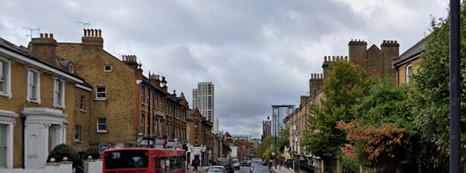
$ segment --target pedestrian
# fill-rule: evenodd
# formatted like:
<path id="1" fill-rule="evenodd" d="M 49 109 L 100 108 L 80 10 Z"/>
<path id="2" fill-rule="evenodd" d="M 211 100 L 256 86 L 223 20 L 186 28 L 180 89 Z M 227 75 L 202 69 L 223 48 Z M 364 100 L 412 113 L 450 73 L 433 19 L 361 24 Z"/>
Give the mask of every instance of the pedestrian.
<path id="1" fill-rule="evenodd" d="M 194 168 L 193 167 L 193 171 L 198 171 L 199 161 L 199 160 L 200 159 L 196 158 L 194 159 L 192 164 Z"/>
<path id="2" fill-rule="evenodd" d="M 281 161 L 282 163 L 282 159 L 278 159 L 277 163 L 278 165 L 278 169 L 280 172 L 281 168 L 281 163 L 282 165 Z"/>

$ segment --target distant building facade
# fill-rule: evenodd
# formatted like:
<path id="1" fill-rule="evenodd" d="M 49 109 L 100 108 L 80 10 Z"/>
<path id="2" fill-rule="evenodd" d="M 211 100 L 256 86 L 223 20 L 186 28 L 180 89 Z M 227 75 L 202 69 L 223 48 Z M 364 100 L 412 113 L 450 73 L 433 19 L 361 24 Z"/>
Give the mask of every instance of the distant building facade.
<path id="1" fill-rule="evenodd" d="M 212 133 L 212 126 L 213 126 L 211 122 L 206 120 L 197 108 L 194 108 L 190 113 L 188 118 L 189 134 L 190 154 L 191 160 L 198 158 L 201 162 L 203 166 L 208 164 L 211 158 L 210 153 L 212 152 L 213 140 L 214 137 Z"/>
<path id="2" fill-rule="evenodd" d="M 244 138 L 240 138 L 240 139 L 235 140 L 235 142 L 234 142 L 237 147 L 237 152 L 236 156 L 237 158 L 243 160 L 241 159 L 246 159 L 250 158 L 251 150 L 251 142 L 250 144 L 249 140 L 245 140 Z"/>
<path id="3" fill-rule="evenodd" d="M 260 139 L 251 139 L 250 142 L 251 146 L 250 147 L 249 159 L 254 158 L 259 158 L 260 156 L 260 152 L 259 154 L 261 141 Z"/>
<path id="4" fill-rule="evenodd" d="M 277 136 L 278 136 L 279 131 L 283 126 L 285 117 L 286 117 L 292 113 L 294 109 L 295 106 L 293 105 L 272 105 L 272 135 Z"/>
<path id="5" fill-rule="evenodd" d="M 153 147 L 158 148 L 178 148 L 187 143 L 187 118 L 189 110 L 189 106 L 182 92 L 178 98 L 175 90 L 172 94 L 168 92 L 168 83 L 165 77 L 154 74 L 148 74 L 148 77 L 144 76 L 141 69 L 136 60 L 136 56 L 132 55 L 123 55 L 123 61 L 134 68 L 136 72 L 136 82 L 138 86 L 135 93 L 139 93 L 136 100 L 136 111 L 141 113 L 136 117 L 136 121 L 140 122 L 140 126 L 135 126 L 138 130 L 138 137 L 137 146 Z"/>
<path id="6" fill-rule="evenodd" d="M 267 120 L 262 121 L 262 133 L 261 140 L 263 140 L 269 136 L 271 135 L 272 123 L 272 122 L 268 116 L 267 119 Z"/>
<path id="7" fill-rule="evenodd" d="M 199 82 L 198 84 L 198 88 L 194 89 L 193 90 L 193 109 L 198 108 L 201 114 L 205 117 L 207 121 L 209 121 L 213 123 L 213 127 L 217 128 L 218 127 L 216 119 L 214 111 L 215 106 L 214 103 L 215 93 L 214 86 L 212 82 Z M 217 129 L 213 129 L 213 132 L 217 132 L 219 130 Z"/>

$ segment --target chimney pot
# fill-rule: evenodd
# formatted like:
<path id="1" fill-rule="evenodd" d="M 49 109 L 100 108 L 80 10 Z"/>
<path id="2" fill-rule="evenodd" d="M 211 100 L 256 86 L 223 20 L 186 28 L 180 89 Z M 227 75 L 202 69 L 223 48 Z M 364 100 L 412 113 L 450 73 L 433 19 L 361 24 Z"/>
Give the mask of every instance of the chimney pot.
<path id="1" fill-rule="evenodd" d="M 101 37 L 101 29 L 98 29 L 98 37 Z"/>
<path id="2" fill-rule="evenodd" d="M 53 38 L 53 33 L 50 33 L 50 38 L 54 39 Z"/>
<path id="3" fill-rule="evenodd" d="M 44 34 L 42 33 L 40 33 L 40 38 L 44 38 Z"/>

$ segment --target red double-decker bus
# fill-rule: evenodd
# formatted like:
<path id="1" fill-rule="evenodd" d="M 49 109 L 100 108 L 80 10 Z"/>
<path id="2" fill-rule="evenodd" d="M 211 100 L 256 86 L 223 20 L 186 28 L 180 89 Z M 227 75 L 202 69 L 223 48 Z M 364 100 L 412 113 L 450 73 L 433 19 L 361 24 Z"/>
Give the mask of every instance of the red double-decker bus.
<path id="1" fill-rule="evenodd" d="M 183 150 L 164 149 L 142 148 L 121 148 L 119 149 L 115 149 L 105 150 L 103 153 L 102 160 L 103 164 L 102 167 L 103 173 L 186 173 L 185 167 L 186 163 L 185 155 Z"/>

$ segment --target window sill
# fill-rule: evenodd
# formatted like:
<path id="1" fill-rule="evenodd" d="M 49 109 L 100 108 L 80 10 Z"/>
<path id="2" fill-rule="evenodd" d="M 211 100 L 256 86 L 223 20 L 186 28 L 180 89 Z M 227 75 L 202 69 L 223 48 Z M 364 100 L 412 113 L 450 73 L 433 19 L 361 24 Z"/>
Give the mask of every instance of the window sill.
<path id="1" fill-rule="evenodd" d="M 63 109 L 64 111 L 65 107 L 61 105 L 58 105 L 54 104 L 55 109 L 56 108 Z"/>
<path id="2" fill-rule="evenodd" d="M 95 132 L 99 134 L 105 134 L 109 132 L 106 130 L 99 130 Z"/>
<path id="3" fill-rule="evenodd" d="M 0 96 L 7 97 L 10 99 L 12 98 L 12 95 L 9 93 L 0 93 Z"/>
<path id="4" fill-rule="evenodd" d="M 107 101 L 107 98 L 96 98 L 95 101 Z"/>
<path id="5" fill-rule="evenodd" d="M 83 142 L 80 140 L 76 140 L 76 138 L 74 142 L 77 144 L 79 144 Z"/>
<path id="6" fill-rule="evenodd" d="M 87 111 L 83 109 L 79 109 L 80 112 L 87 113 Z"/>
<path id="7" fill-rule="evenodd" d="M 37 99 L 38 100 L 33 100 L 27 99 L 26 101 L 29 103 L 36 103 L 40 105 L 41 103 L 41 101 Z"/>

